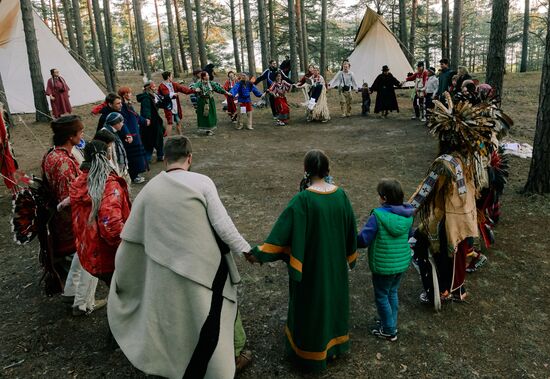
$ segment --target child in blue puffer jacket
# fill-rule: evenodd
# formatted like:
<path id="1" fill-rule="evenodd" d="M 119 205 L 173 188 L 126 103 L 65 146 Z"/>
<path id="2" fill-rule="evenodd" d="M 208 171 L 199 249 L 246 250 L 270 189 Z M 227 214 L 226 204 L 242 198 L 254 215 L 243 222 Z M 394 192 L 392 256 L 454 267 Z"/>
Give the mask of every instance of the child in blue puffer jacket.
<path id="1" fill-rule="evenodd" d="M 252 114 L 251 93 L 255 93 L 253 94 L 260 98 L 262 94 L 257 88 L 250 80 L 248 74 L 241 72 L 239 81 L 235 83 L 230 92 L 238 101 L 240 105 L 240 110 L 238 119 L 238 123 L 236 127 L 239 130 L 243 128 L 242 122 L 242 118 L 243 114 L 247 114 L 247 130 L 253 130 L 252 121 Z"/>
<path id="2" fill-rule="evenodd" d="M 397 341 L 398 291 L 402 275 L 408 269 L 411 258 L 411 251 L 408 241 L 412 233 L 412 228 L 414 209 L 410 204 L 404 203 L 404 195 L 400 182 L 394 179 L 382 179 L 378 184 L 377 189 L 381 206 L 373 210 L 365 225 L 357 237 L 357 247 L 369 247 L 369 264 L 371 271 L 376 305 L 380 321 L 371 331 L 373 335 L 392 341 Z"/>

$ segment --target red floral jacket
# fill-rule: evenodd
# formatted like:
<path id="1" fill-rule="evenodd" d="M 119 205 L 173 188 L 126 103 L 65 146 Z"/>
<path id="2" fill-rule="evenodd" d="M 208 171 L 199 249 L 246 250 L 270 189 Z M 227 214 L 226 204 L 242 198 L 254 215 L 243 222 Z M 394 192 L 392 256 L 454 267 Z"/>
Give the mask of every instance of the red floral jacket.
<path id="1" fill-rule="evenodd" d="M 106 182 L 103 196 L 96 219 L 91 224 L 88 219 L 92 208 L 92 203 L 88 191 L 87 185 L 88 171 L 84 170 L 73 184 L 70 191 L 73 227 L 76 238 L 77 251 L 82 267 L 92 275 L 108 274 L 114 272 L 115 253 L 121 241 L 120 235 L 130 212 L 130 200 L 126 181 L 114 173 L 110 174 Z"/>
<path id="2" fill-rule="evenodd" d="M 73 182 L 80 174 L 79 164 L 73 154 L 65 149 L 59 147 L 55 147 L 44 156 L 42 163 L 42 169 L 43 177 L 46 181 L 51 191 L 55 201 L 59 203 L 69 196 L 69 190 Z M 65 207 L 60 211 L 55 213 L 50 222 L 50 231 L 52 239 L 54 255 L 61 256 L 72 254 L 76 251 L 75 240 L 73 232 L 70 207 Z"/>

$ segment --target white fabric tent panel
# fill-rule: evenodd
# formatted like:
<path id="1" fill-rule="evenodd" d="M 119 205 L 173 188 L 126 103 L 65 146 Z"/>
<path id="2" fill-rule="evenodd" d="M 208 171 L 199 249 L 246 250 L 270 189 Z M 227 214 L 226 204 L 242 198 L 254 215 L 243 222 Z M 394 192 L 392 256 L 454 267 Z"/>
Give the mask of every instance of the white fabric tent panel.
<path id="1" fill-rule="evenodd" d="M 407 73 L 413 71 L 398 43 L 394 37 L 379 20 L 374 24 L 349 57 L 351 68 L 359 85 L 367 82 L 370 87 L 376 78 L 381 73 L 382 65 L 387 65 L 395 78 L 400 81 L 405 81 Z"/>
<path id="2" fill-rule="evenodd" d="M 41 65 L 45 86 L 50 76 L 50 68 L 59 68 L 60 75 L 64 78 L 71 89 L 70 93 L 70 101 L 73 106 L 84 105 L 103 100 L 105 96 L 103 92 L 75 60 L 57 39 L 36 13 L 34 13 L 34 21 Z M 35 112 L 34 100 L 30 75 L 23 25 L 20 11 L 17 24 L 10 41 L 0 49 L 0 69 L 11 113 L 31 113 Z"/>

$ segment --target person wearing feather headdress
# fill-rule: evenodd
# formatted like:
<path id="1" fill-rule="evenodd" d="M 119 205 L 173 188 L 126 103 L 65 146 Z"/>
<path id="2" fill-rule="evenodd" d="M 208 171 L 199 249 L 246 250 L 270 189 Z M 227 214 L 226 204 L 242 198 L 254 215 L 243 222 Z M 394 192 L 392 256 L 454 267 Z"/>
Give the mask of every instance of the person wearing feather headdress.
<path id="1" fill-rule="evenodd" d="M 439 138 L 439 154 L 430 167 L 428 175 L 411 198 L 410 202 L 417 210 L 416 216 L 419 220 L 419 227 L 415 235 L 417 241 L 414 248 L 416 261 L 418 262 L 425 291 L 421 294 L 420 301 L 434 304 L 436 309 L 440 309 L 442 299 L 447 300 L 463 301 L 467 295 L 464 285 L 467 256 L 473 252 L 473 240 L 479 235 L 477 218 L 475 169 L 474 164 L 475 156 L 483 145 L 490 143 L 495 125 L 494 121 L 486 112 L 488 107 L 483 105 L 475 106 L 465 101 L 454 104 L 449 94 L 445 94 L 445 100 L 449 107 L 444 106 L 440 101 L 436 101 L 433 115 L 428 124 L 431 133 Z"/>

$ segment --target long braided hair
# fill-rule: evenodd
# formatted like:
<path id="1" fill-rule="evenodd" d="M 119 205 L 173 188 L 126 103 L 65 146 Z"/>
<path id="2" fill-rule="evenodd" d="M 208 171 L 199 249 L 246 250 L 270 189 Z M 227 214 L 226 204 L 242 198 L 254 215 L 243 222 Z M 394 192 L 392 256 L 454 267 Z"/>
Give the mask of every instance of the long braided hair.
<path id="1" fill-rule="evenodd" d="M 84 150 L 85 160 L 82 164 L 82 169 L 89 169 L 87 180 L 88 193 L 92 201 L 92 209 L 89 216 L 89 224 L 93 223 L 98 213 L 103 196 L 107 179 L 113 169 L 109 162 L 107 155 L 108 153 L 108 145 L 101 141 L 97 140 L 93 140 L 87 144 Z"/>

